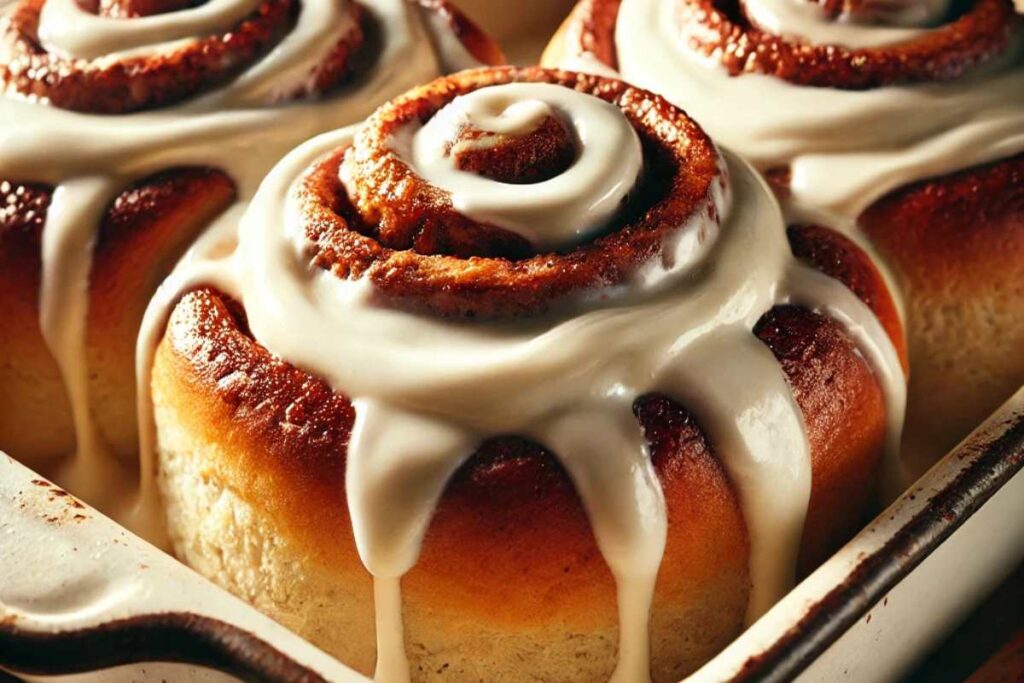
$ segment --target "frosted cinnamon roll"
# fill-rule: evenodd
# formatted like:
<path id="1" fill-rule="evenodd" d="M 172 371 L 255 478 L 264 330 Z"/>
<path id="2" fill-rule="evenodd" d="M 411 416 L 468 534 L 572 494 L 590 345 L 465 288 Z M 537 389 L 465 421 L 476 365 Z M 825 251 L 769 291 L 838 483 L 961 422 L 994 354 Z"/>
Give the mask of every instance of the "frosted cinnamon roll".
<path id="1" fill-rule="evenodd" d="M 149 312 L 156 469 L 175 551 L 186 562 L 376 680 L 677 680 L 703 662 L 778 599 L 795 579 L 851 534 L 871 508 L 881 473 L 895 466 L 905 391 L 901 324 L 884 281 L 866 253 L 841 234 L 811 225 L 788 230 L 767 186 L 743 161 L 721 152 L 688 116 L 659 96 L 613 79 L 537 68 L 465 71 L 419 88 L 380 107 L 363 126 L 322 136 L 295 150 L 269 175 L 240 221 L 235 249 L 200 252 L 171 277 L 175 293 Z"/>
<path id="2" fill-rule="evenodd" d="M 381 102 L 415 84 L 462 67 L 501 59 L 497 47 L 445 1 L 367 0 L 211 0 L 201 3 L 172 0 L 102 0 L 91 5 L 70 0 L 20 0 L 0 14 L 0 130 L 0 314 L 5 319 L 0 331 L 0 448 L 49 473 L 106 510 L 132 474 L 118 469 L 138 454 L 133 361 L 135 341 L 147 300 L 188 244 L 210 224 L 236 216 L 268 170 L 294 145 L 317 134 L 360 120 Z"/>
<path id="3" fill-rule="evenodd" d="M 1024 382 L 1024 290 L 1024 181 L 1024 22 L 1010 0 L 972 0 L 963 4 L 937 0 L 872 1 L 748 0 L 738 3 L 720 0 L 582 0 L 545 52 L 545 63 L 604 72 L 612 70 L 682 106 L 724 144 L 751 159 L 771 179 L 793 222 L 817 221 L 861 233 L 885 261 L 903 291 L 912 365 L 906 451 L 917 472 L 940 456 Z"/>

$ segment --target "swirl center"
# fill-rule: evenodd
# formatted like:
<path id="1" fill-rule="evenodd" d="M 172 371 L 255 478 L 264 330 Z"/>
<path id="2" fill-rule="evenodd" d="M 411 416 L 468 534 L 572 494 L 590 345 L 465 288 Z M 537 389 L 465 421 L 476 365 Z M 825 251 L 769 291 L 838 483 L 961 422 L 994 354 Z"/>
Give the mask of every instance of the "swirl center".
<path id="1" fill-rule="evenodd" d="M 516 233 L 539 249 L 555 250 L 580 243 L 607 227 L 638 180 L 644 162 L 639 136 L 618 107 L 591 95 L 546 83 L 513 83 L 482 88 L 454 99 L 421 127 L 411 126 L 392 141 L 395 149 L 424 180 L 451 194 L 453 206 L 471 219 Z"/>
<path id="2" fill-rule="evenodd" d="M 528 100 L 514 103 L 493 114 L 484 112 L 465 121 L 455 132 L 455 138 L 443 142 L 441 154 L 450 158 L 455 168 L 508 184 L 530 184 L 548 180 L 566 171 L 576 159 L 578 145 L 561 119 L 544 101 Z"/>

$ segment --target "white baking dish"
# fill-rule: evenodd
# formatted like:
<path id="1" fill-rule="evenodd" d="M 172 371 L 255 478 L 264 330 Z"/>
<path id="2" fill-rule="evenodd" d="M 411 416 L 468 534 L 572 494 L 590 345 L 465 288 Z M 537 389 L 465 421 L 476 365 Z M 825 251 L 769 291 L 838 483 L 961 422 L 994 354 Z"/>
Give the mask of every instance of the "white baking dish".
<path id="1" fill-rule="evenodd" d="M 365 679 L 9 458 L 0 459 L 0 666 L 27 680 L 90 681 L 217 681 L 234 679 L 209 667 L 252 681 L 361 681 Z M 1024 559 L 1024 388 L 843 549 L 799 585 L 786 598 L 689 680 L 695 681 L 806 680 L 889 681 L 908 669 L 954 626 L 958 619 Z"/>

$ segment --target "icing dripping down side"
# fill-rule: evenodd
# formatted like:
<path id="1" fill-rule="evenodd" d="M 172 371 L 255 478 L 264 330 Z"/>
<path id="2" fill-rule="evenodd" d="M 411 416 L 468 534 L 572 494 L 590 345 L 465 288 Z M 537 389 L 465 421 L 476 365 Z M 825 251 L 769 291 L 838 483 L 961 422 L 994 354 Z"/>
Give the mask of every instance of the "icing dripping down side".
<path id="1" fill-rule="evenodd" d="M 900 456 L 900 447 L 906 404 L 907 389 L 905 376 L 894 346 L 890 343 L 878 343 L 888 339 L 878 319 L 865 303 L 839 282 L 803 264 L 793 263 L 789 271 L 784 286 L 787 301 L 823 314 L 841 323 L 856 343 L 858 348 L 867 359 L 877 380 L 882 385 L 887 407 L 887 416 L 882 478 L 881 479 L 883 500 L 894 500 L 903 490 L 902 482 L 906 481 Z"/>

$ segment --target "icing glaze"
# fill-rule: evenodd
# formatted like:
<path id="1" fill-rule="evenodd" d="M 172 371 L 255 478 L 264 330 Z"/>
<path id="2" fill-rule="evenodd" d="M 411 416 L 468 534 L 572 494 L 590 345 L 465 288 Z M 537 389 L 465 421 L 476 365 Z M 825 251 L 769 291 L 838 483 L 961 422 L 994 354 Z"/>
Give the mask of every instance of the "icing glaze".
<path id="1" fill-rule="evenodd" d="M 828 16 L 820 4 L 807 0 L 753 0 L 744 3 L 744 9 L 751 23 L 769 33 L 803 40 L 812 44 L 831 44 L 856 48 L 889 45 L 913 39 L 925 33 L 927 29 L 922 26 L 939 18 L 947 11 L 946 2 L 875 3 L 876 10 L 853 15 L 843 14 L 835 19 Z"/>
<path id="2" fill-rule="evenodd" d="M 557 249 L 571 244 L 606 226 L 638 179 L 642 166 L 641 146 L 637 133 L 614 105 L 563 87 L 545 83 L 519 83 L 497 88 L 484 88 L 457 98 L 418 129 L 409 130 L 393 143 L 397 152 L 419 176 L 451 194 L 454 207 L 467 217 L 517 232 L 542 250 Z M 487 132 L 517 135 L 529 133 L 548 115 L 564 119 L 578 142 L 579 156 L 568 171 L 544 182 L 518 185 L 502 183 L 500 188 L 490 179 L 457 169 L 443 146 L 465 125 Z"/>

